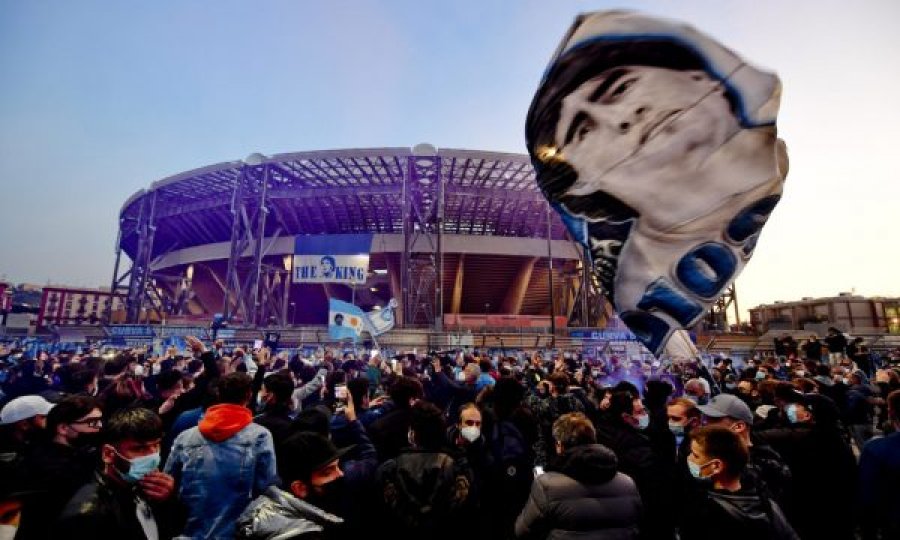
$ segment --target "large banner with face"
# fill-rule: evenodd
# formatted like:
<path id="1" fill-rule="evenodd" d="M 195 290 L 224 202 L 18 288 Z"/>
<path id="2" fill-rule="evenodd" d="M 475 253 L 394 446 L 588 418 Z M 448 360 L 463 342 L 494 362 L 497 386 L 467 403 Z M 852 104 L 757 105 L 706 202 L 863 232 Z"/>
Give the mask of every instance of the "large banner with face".
<path id="1" fill-rule="evenodd" d="M 526 123 L 527 143 L 540 187 L 576 239 L 591 255 L 592 271 L 623 321 L 654 354 L 692 355 L 695 351 L 683 330 L 698 323 L 750 258 L 763 225 L 779 200 L 787 170 L 787 150 L 775 131 L 781 88 L 778 76 L 751 66 L 733 52 L 707 36 L 684 24 L 630 12 L 592 12 L 578 17 L 558 47 L 531 104 Z"/>
<path id="2" fill-rule="evenodd" d="M 365 283 L 368 274 L 369 258 L 372 238 L 371 234 L 332 235 L 320 237 L 299 236 L 295 238 L 295 247 L 293 261 L 293 283 L 340 283 L 352 285 Z"/>

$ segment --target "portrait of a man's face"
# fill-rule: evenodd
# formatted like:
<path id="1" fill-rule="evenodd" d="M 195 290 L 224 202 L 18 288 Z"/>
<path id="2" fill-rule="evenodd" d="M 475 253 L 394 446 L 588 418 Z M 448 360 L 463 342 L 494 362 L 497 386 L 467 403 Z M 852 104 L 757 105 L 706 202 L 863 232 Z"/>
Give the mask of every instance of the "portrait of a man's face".
<path id="1" fill-rule="evenodd" d="M 593 275 L 626 324 L 657 355 L 676 330 L 694 325 L 751 257 L 762 226 L 778 201 L 787 170 L 786 150 L 775 129 L 781 89 L 777 75 L 756 68 L 713 39 L 684 24 L 621 10 L 583 14 L 577 18 L 555 53 L 534 96 L 526 121 L 526 137 L 538 184 L 574 238 L 590 252 Z"/>
<path id="2" fill-rule="evenodd" d="M 320 265 L 320 272 L 322 277 L 331 277 L 334 273 L 336 267 L 336 263 L 334 258 L 330 256 L 326 256 L 321 258 Z"/>
<path id="3" fill-rule="evenodd" d="M 342 326 L 344 318 L 342 314 L 339 313 L 335 315 L 334 320 L 334 324 L 338 326 Z"/>
<path id="4" fill-rule="evenodd" d="M 563 158 L 577 172 L 577 179 L 563 194 L 567 197 L 587 196 L 599 192 L 610 194 L 643 215 L 662 203 L 680 199 L 685 190 L 693 190 L 698 213 L 709 207 L 710 202 L 701 191 L 713 186 L 699 185 L 699 178 L 691 172 L 705 167 L 710 156 L 740 129 L 720 82 L 712 80 L 705 72 L 644 66 L 623 66 L 611 69 L 583 83 L 561 100 L 559 121 L 556 128 L 556 142 Z M 708 198 L 722 198 L 713 188 Z"/>

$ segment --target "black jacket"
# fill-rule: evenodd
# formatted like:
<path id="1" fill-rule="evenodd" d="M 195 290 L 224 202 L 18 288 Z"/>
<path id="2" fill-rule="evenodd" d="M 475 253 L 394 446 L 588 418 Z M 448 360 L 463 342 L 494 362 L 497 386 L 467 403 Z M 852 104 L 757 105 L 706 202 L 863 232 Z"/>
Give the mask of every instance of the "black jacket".
<path id="1" fill-rule="evenodd" d="M 550 466 L 551 472 L 538 476 L 533 483 L 530 497 L 516 522 L 515 531 L 518 538 L 539 539 L 636 539 L 638 535 L 638 523 L 641 510 L 641 500 L 634 482 L 627 476 L 617 471 L 616 457 L 607 447 L 597 444 L 576 447 L 565 452 Z"/>
<path id="2" fill-rule="evenodd" d="M 786 510 L 792 482 L 792 477 L 790 469 L 778 453 L 770 446 L 760 443 L 753 443 L 749 449 L 749 461 L 740 482 L 756 486 L 780 505 L 782 509 Z"/>
<path id="3" fill-rule="evenodd" d="M 644 513 L 641 525 L 641 539 L 668 539 L 674 537 L 674 523 L 671 513 L 673 506 L 670 495 L 673 489 L 670 465 L 654 453 L 650 440 L 642 432 L 620 420 L 603 417 L 597 426 L 597 442 L 606 446 L 614 452 L 618 460 L 619 470 L 634 480 L 640 493 L 644 508 Z"/>
<path id="4" fill-rule="evenodd" d="M 274 447 L 278 448 L 282 442 L 291 434 L 292 412 L 289 406 L 283 405 L 273 405 L 266 408 L 264 412 L 254 417 L 254 422 L 268 429 L 272 433 Z"/>
<path id="5" fill-rule="evenodd" d="M 45 441 L 36 445 L 33 450 L 25 459 L 24 466 L 28 473 L 28 488 L 41 492 L 41 506 L 26 506 L 23 511 L 22 527 L 19 533 L 19 538 L 30 539 L 40 539 L 47 538 L 52 520 L 58 516 L 71 497 L 84 485 L 90 481 L 99 461 L 96 451 L 89 449 L 80 449 L 49 441 Z M 48 521 L 47 516 L 52 516 Z"/>
<path id="6" fill-rule="evenodd" d="M 445 372 L 441 371 L 435 373 L 432 381 L 435 392 L 446 397 L 446 409 L 449 423 L 454 423 L 458 420 L 460 407 L 466 403 L 475 402 L 479 392 L 474 384 L 461 383 L 450 379 Z"/>
<path id="7" fill-rule="evenodd" d="M 156 524 L 160 539 L 172 538 L 176 533 L 179 525 L 177 516 L 183 516 L 175 502 L 159 505 L 150 503 L 143 499 L 133 486 L 122 486 L 114 483 L 99 473 L 95 473 L 92 481 L 80 488 L 65 507 L 56 524 L 54 538 L 64 538 L 92 540 L 106 538 L 143 540 L 147 538 L 137 516 L 137 504 L 139 500 L 143 501 L 151 511 Z"/>
<path id="8" fill-rule="evenodd" d="M 837 540 L 853 538 L 853 519 L 828 519 L 846 514 L 849 508 L 853 508 L 857 477 L 857 464 L 850 448 L 836 429 L 812 424 L 798 424 L 757 433 L 757 440 L 761 443 L 770 445 L 784 460 L 792 473 L 792 482 L 786 510 L 788 518 L 802 539 L 827 538 Z"/>
<path id="9" fill-rule="evenodd" d="M 680 530 L 681 540 L 715 540 L 719 539 L 740 540 L 800 540 L 785 518 L 781 510 L 775 502 L 756 491 L 743 489 L 734 493 L 716 490 L 704 491 L 701 499 L 688 506 L 689 511 Z"/>
<path id="10" fill-rule="evenodd" d="M 432 539 L 452 539 L 465 538 L 469 533 L 465 516 L 474 503 L 471 498 L 472 473 L 465 459 L 446 452 L 409 450 L 384 463 L 378 470 L 377 483 L 385 508 L 381 524 L 384 528 L 378 536 L 395 540 Z"/>
<path id="11" fill-rule="evenodd" d="M 380 462 L 395 458 L 405 448 L 409 446 L 408 439 L 408 433 L 410 425 L 411 412 L 410 408 L 402 408 L 398 407 L 393 410 L 371 424 L 367 430 L 372 442 L 377 450 Z"/>

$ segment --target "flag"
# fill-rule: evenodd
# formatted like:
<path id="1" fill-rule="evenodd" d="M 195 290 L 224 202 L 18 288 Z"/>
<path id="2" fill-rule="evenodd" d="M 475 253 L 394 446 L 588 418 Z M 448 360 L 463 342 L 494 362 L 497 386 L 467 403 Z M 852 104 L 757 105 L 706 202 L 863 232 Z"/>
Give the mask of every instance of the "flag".
<path id="1" fill-rule="evenodd" d="M 329 300 L 329 317 L 328 321 L 329 335 L 331 339 L 340 339 L 351 338 L 355 340 L 365 328 L 366 324 L 366 314 L 358 307 L 350 303 L 331 298 Z"/>
<path id="2" fill-rule="evenodd" d="M 658 356 L 693 358 L 698 352 L 684 330 L 696 326 L 732 283 L 752 256 L 762 229 L 780 199 L 788 168 L 786 145 L 777 136 L 776 122 L 782 86 L 776 74 L 755 67 L 710 37 L 686 25 L 633 12 L 618 10 L 580 15 L 561 42 L 534 97 L 526 121 L 527 146 L 535 168 L 537 183 L 572 235 L 590 255 L 589 270 L 624 323 L 651 352 Z"/>
<path id="3" fill-rule="evenodd" d="M 391 299 L 387 306 L 379 310 L 367 312 L 368 326 L 367 330 L 374 336 L 378 336 L 392 330 L 395 324 L 395 310 L 399 304 L 395 299 Z"/>

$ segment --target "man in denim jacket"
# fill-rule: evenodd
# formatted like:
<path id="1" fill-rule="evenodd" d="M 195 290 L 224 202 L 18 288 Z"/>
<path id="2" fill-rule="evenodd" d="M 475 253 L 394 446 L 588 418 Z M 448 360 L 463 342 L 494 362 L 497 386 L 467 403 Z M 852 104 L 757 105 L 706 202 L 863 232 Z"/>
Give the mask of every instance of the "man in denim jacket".
<path id="1" fill-rule="evenodd" d="M 191 538 L 214 539 L 234 538 L 237 519 L 250 502 L 277 482 L 276 466 L 272 435 L 267 429 L 252 422 L 252 413 L 247 407 L 252 395 L 252 380 L 246 373 L 232 373 L 220 379 L 217 385 L 217 404 L 209 408 L 199 426 L 185 431 L 177 437 L 164 470 L 175 478 L 178 496 L 186 508 L 188 516 L 183 535 Z"/>

